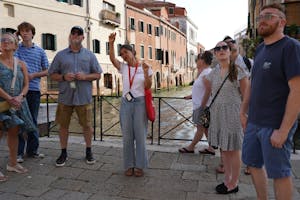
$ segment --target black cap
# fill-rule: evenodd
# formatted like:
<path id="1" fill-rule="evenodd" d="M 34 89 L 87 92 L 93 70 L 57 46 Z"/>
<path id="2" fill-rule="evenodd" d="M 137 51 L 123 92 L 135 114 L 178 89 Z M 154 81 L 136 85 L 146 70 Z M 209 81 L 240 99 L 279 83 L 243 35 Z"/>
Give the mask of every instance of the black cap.
<path id="1" fill-rule="evenodd" d="M 71 30 L 71 35 L 73 33 L 77 33 L 79 35 L 83 35 L 84 31 L 83 30 L 80 26 L 73 26 Z"/>

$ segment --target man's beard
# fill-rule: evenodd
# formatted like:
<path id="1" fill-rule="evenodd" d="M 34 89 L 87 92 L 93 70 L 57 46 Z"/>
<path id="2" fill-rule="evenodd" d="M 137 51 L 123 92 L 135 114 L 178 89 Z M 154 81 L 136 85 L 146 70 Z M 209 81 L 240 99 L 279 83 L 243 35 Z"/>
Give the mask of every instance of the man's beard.
<path id="1" fill-rule="evenodd" d="M 262 27 L 263 28 L 258 27 L 258 34 L 263 37 L 267 37 L 273 34 L 277 29 L 279 25 L 279 21 L 277 22 L 273 25 L 266 25 Z"/>

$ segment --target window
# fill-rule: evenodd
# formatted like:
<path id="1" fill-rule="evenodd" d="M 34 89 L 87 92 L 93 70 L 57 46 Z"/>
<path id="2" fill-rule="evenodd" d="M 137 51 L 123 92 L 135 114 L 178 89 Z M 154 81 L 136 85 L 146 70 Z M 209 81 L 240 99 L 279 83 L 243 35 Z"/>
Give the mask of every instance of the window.
<path id="1" fill-rule="evenodd" d="M 104 75 L 104 86 L 107 88 L 112 89 L 112 74 L 106 73 Z"/>
<path id="2" fill-rule="evenodd" d="M 132 47 L 135 52 L 135 44 L 131 44 Z"/>
<path id="3" fill-rule="evenodd" d="M 169 55 L 168 51 L 165 51 L 166 63 L 167 66 L 169 63 Z"/>
<path id="4" fill-rule="evenodd" d="M 144 32 L 144 22 L 143 21 L 139 21 L 139 32 Z"/>
<path id="5" fill-rule="evenodd" d="M 148 58 L 151 59 L 152 59 L 152 47 L 149 46 L 148 49 Z"/>
<path id="6" fill-rule="evenodd" d="M 159 27 L 155 27 L 155 36 L 159 36 Z"/>
<path id="7" fill-rule="evenodd" d="M 115 5 L 112 4 L 107 2 L 103 1 L 103 9 L 105 9 L 110 10 L 115 12 Z"/>
<path id="8" fill-rule="evenodd" d="M 164 31 L 163 33 L 163 26 L 160 25 L 160 35 L 163 35 Z"/>
<path id="9" fill-rule="evenodd" d="M 51 34 L 47 33 L 48 34 L 42 34 L 42 47 L 46 50 L 51 50 L 55 51 L 56 49 L 56 35 Z"/>
<path id="10" fill-rule="evenodd" d="M 75 5 L 82 6 L 83 5 L 82 0 L 71 0 L 71 3 Z"/>
<path id="11" fill-rule="evenodd" d="M 162 59 L 161 50 L 162 49 L 155 49 L 155 59 L 157 60 L 161 60 Z"/>
<path id="12" fill-rule="evenodd" d="M 142 44 L 140 47 L 140 57 L 143 58 L 144 58 L 144 46 Z"/>
<path id="13" fill-rule="evenodd" d="M 130 30 L 135 30 L 135 19 L 134 18 L 130 18 Z"/>
<path id="14" fill-rule="evenodd" d="M 119 44 L 117 46 L 117 52 L 118 56 L 121 56 L 120 52 L 121 48 L 121 46 L 123 45 Z"/>
<path id="15" fill-rule="evenodd" d="M 63 2 L 68 3 L 68 0 L 56 0 L 59 2 Z"/>
<path id="16" fill-rule="evenodd" d="M 152 26 L 153 25 L 149 24 L 147 26 L 147 32 L 148 34 L 152 34 Z"/>
<path id="17" fill-rule="evenodd" d="M 10 17 L 14 17 L 15 16 L 14 11 L 14 6 L 10 4 L 4 4 L 4 9 L 5 7 L 4 14 L 4 15 Z"/>
<path id="18" fill-rule="evenodd" d="M 174 9 L 175 8 L 171 7 L 168 9 L 169 13 L 170 14 L 174 14 Z"/>
<path id="19" fill-rule="evenodd" d="M 93 52 L 96 53 L 100 54 L 100 41 L 96 39 L 95 39 L 91 42 L 93 42 Z"/>
<path id="20" fill-rule="evenodd" d="M 109 55 L 109 42 L 106 42 L 106 55 Z"/>

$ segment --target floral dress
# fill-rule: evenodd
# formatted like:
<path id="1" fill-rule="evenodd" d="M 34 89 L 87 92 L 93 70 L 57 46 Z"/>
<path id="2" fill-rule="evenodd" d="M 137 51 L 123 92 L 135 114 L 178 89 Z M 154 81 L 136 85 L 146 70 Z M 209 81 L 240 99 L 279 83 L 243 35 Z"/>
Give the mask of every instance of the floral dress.
<path id="1" fill-rule="evenodd" d="M 211 116 L 209 129 L 208 132 L 208 141 L 211 146 L 219 147 L 223 150 L 228 151 L 236 150 L 240 150 L 242 146 L 243 135 L 243 131 L 239 115 L 240 111 L 241 99 L 241 95 L 239 89 L 239 80 L 247 76 L 244 70 L 238 67 L 238 76 L 236 81 L 231 82 L 228 78 L 225 82 L 218 95 L 215 100 L 210 109 Z M 221 85 L 223 81 L 227 74 L 221 77 L 220 72 L 220 67 L 218 64 L 212 71 L 206 78 L 206 79 L 210 81 L 212 85 L 212 96 L 214 96 Z"/>
<path id="2" fill-rule="evenodd" d="M 20 126 L 22 131 L 31 132 L 31 131 L 35 131 L 37 129 L 33 122 L 26 99 L 24 99 L 23 103 L 22 101 L 21 109 L 17 110 L 16 110 L 12 108 L 7 111 L 5 111 L 0 113 L 0 121 L 3 124 L 2 129 L 5 130 L 12 128 L 16 126 Z M 5 92 L 10 93 L 10 89 L 12 80 L 14 75 L 13 70 L 7 67 L 7 66 L 0 62 L 0 88 L 4 90 Z M 13 94 L 9 94 L 12 96 L 16 96 L 18 95 L 22 92 L 23 86 L 24 77 L 20 67 L 18 64 L 17 69 L 17 76 L 14 89 Z M 0 101 L 6 101 L 1 97 L 0 97 Z"/>

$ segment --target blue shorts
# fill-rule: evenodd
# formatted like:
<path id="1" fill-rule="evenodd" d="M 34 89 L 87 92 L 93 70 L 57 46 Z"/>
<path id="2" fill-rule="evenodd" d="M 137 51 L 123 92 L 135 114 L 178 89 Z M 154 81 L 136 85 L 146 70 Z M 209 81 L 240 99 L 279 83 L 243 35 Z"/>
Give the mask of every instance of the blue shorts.
<path id="1" fill-rule="evenodd" d="M 267 128 L 261 127 L 251 123 L 248 123 L 245 133 L 244 138 L 242 150 L 242 161 L 248 166 L 258 168 L 262 168 L 264 164 L 268 177 L 274 179 L 287 177 L 291 176 L 291 168 L 290 157 L 292 149 L 293 136 L 295 132 L 297 127 L 297 123 L 294 124 L 289 133 L 286 141 L 281 149 L 273 147 L 270 142 L 270 138 L 273 132 L 274 128 Z"/>

